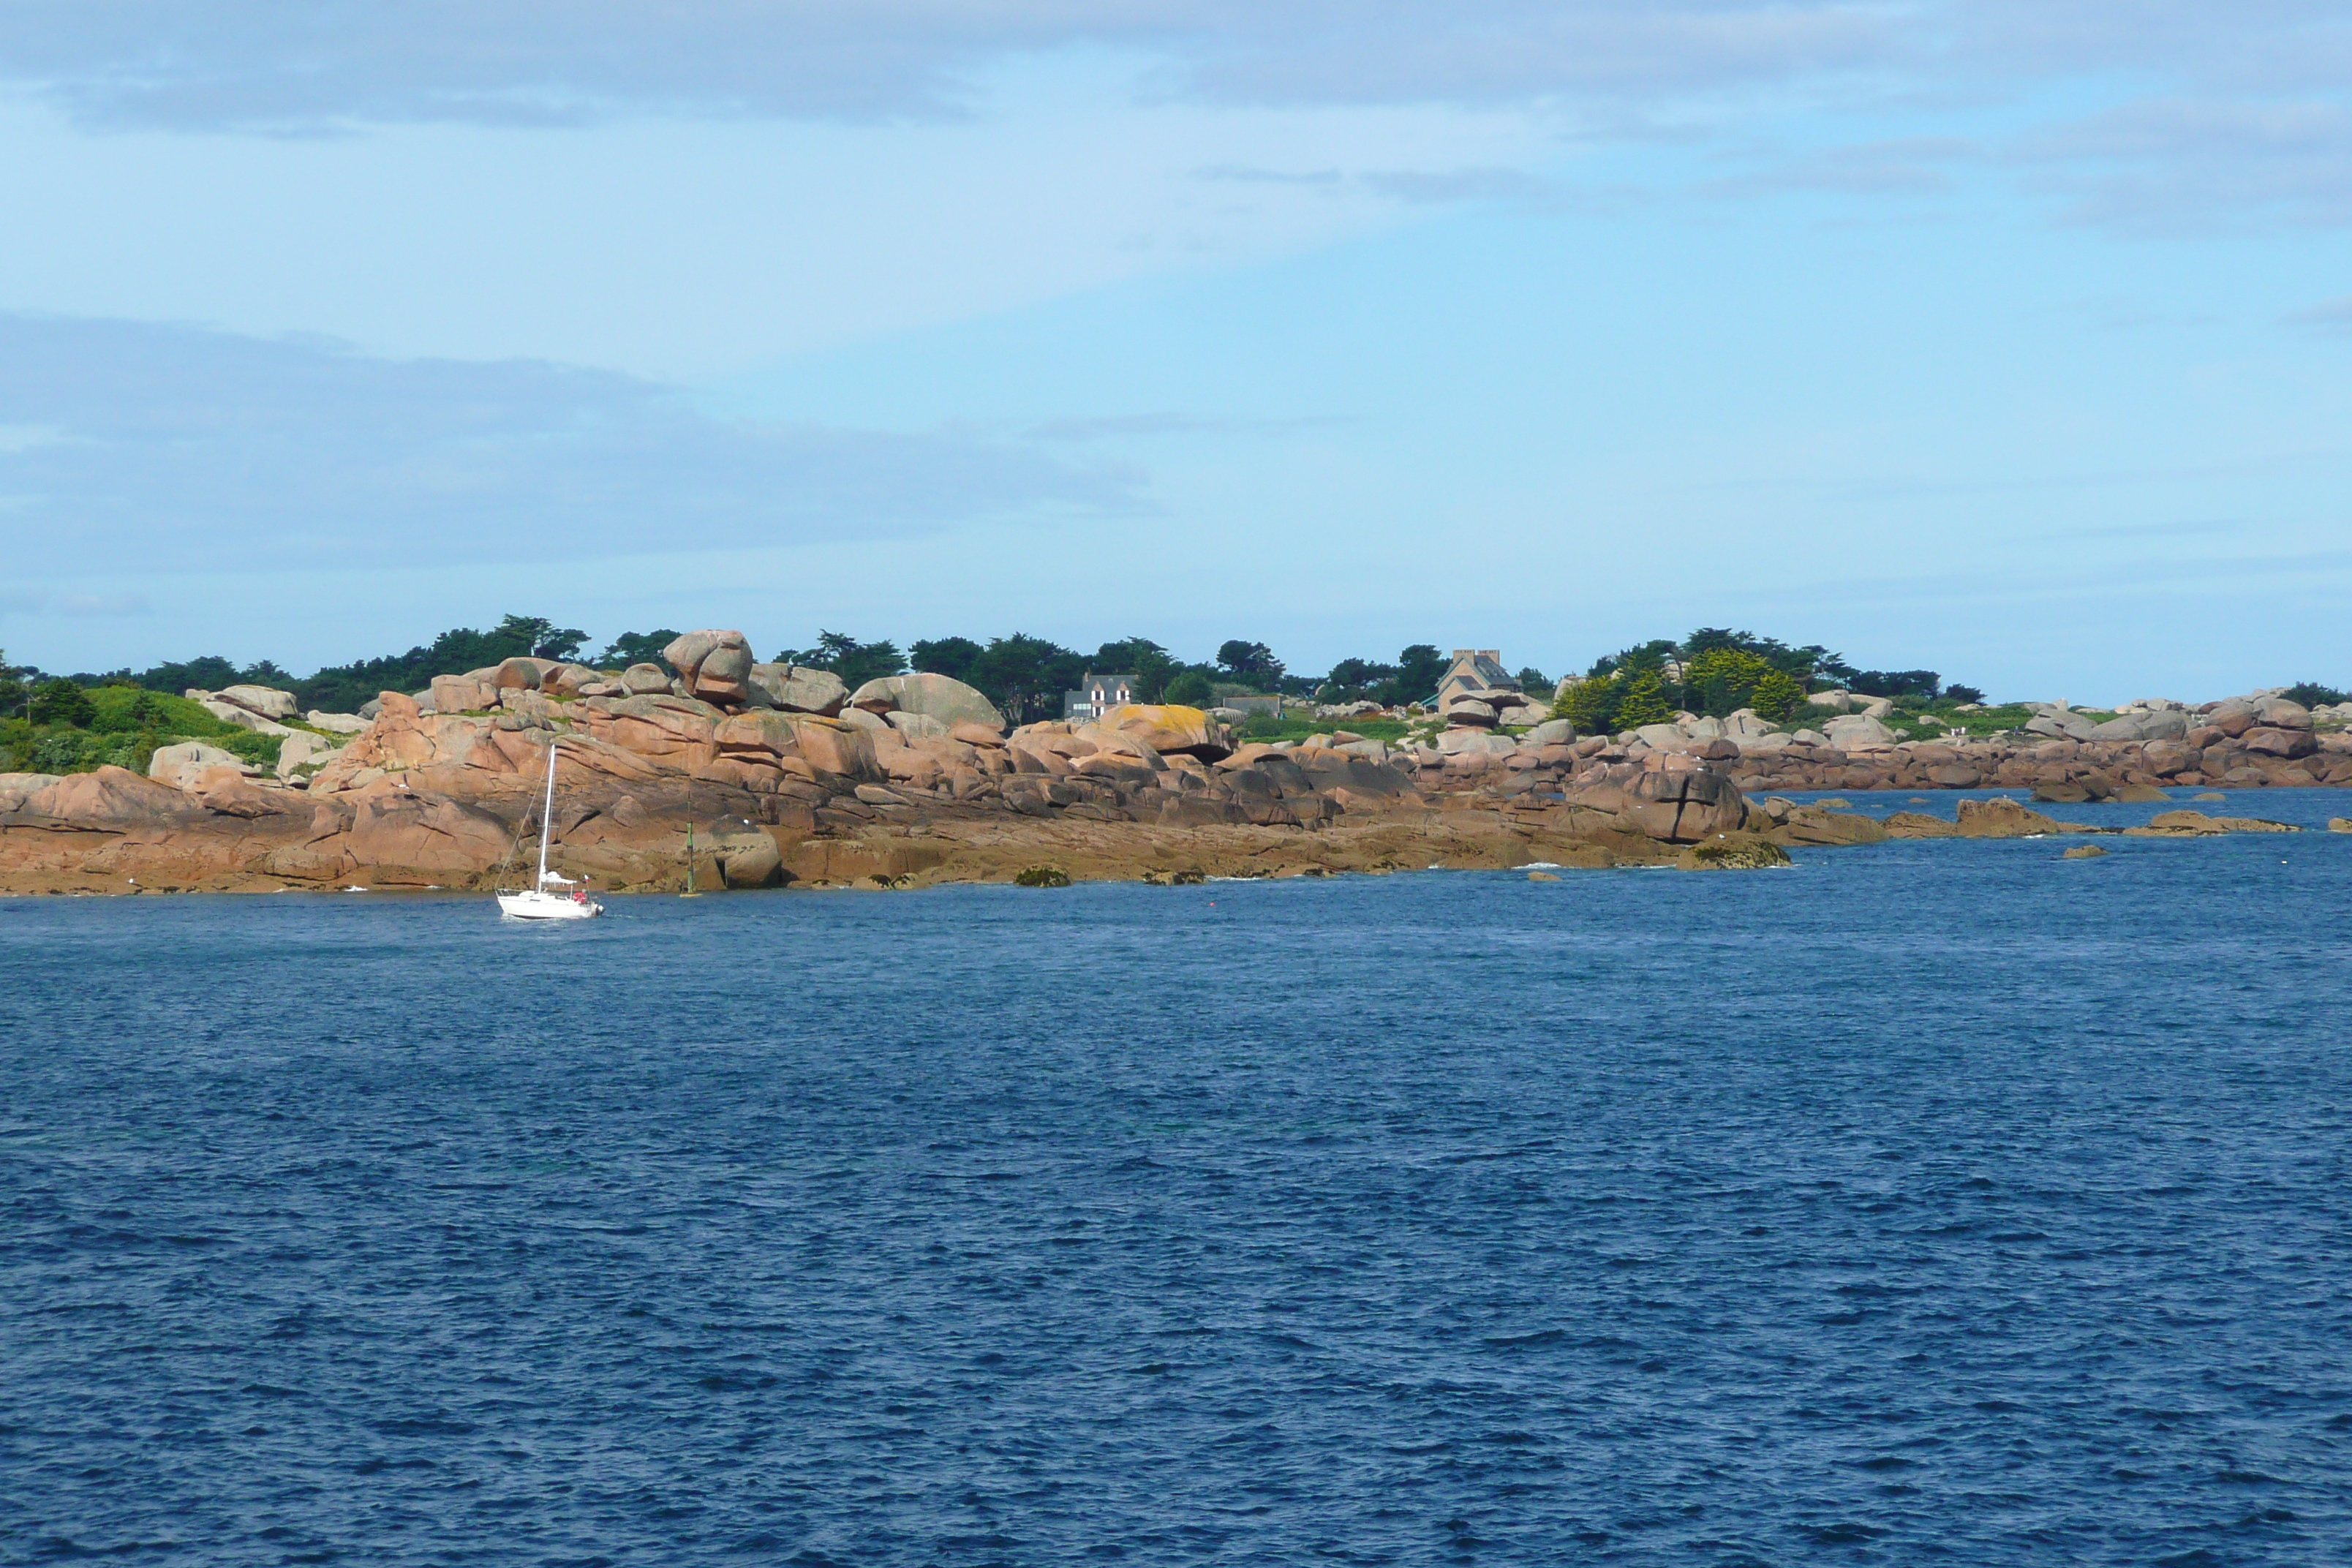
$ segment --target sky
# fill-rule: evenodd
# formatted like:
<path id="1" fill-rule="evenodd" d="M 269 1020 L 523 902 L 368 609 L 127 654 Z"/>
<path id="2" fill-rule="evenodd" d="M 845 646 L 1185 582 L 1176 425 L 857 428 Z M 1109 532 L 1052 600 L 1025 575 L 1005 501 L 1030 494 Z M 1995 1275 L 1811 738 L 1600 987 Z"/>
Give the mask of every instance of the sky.
<path id="1" fill-rule="evenodd" d="M 1079 647 L 1144 635 L 1197 659 L 1231 637 L 1266 642 L 1297 671 L 1430 641 L 1562 673 L 1633 642 L 1717 625 L 1832 647 L 1862 668 L 1932 668 L 2005 698 L 2211 697 L 2302 679 L 2352 685 L 2352 13 L 2309 0 L 12 0 L 0 68 L 0 649 L 48 669 L 100 669 L 214 653 L 307 671 L 525 613 L 589 631 L 739 626 L 763 657 L 835 630 L 870 640 L 1031 633 Z"/>

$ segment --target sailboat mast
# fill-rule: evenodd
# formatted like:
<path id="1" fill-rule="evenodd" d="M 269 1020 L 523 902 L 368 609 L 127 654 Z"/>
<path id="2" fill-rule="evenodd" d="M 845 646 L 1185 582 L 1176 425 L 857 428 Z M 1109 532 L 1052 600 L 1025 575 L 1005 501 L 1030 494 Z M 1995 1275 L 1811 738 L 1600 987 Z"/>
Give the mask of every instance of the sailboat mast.
<path id="1" fill-rule="evenodd" d="M 543 887 L 547 877 L 547 858 L 551 824 L 552 795 L 555 778 L 556 747 L 551 741 L 550 748 L 550 759 L 545 797 L 542 813 L 542 830 L 539 861 L 539 886 Z"/>

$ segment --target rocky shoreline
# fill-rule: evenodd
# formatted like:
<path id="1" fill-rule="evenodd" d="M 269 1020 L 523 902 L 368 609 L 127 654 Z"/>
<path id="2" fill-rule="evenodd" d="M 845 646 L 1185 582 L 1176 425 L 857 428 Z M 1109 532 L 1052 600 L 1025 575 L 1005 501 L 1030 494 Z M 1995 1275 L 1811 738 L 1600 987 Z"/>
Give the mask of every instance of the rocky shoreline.
<path id="1" fill-rule="evenodd" d="M 555 864 L 607 889 L 681 889 L 693 831 L 707 886 L 886 888 L 1050 876 L 1160 880 L 1478 867 L 1773 864 L 1787 846 L 1864 843 L 1890 837 L 2008 837 L 2097 829 L 2058 822 L 2010 801 L 1965 801 L 1958 821 L 1903 813 L 1885 823 L 1767 796 L 1769 791 L 2029 787 L 2046 801 L 2153 797 L 2161 784 L 2352 784 L 2352 751 L 2267 699 L 2204 715 L 2175 739 L 2035 736 L 2030 742 L 1844 744 L 1778 737 L 1768 746 L 1685 731 L 1576 739 L 1553 722 L 1517 738 L 1482 730 L 1477 746 L 1396 747 L 1341 731 L 1297 743 L 1245 743 L 1200 709 L 1130 704 L 1089 723 L 1008 726 L 982 693 L 937 675 L 893 676 L 850 692 L 824 673 L 755 663 L 739 633 L 689 633 L 665 651 L 671 669 L 636 666 L 618 679 L 530 658 L 436 681 L 428 694 L 385 693 L 361 716 L 312 715 L 295 763 L 266 772 L 201 746 L 163 748 L 146 777 L 115 766 L 68 776 L 0 775 L 0 890 L 21 893 L 488 887 L 514 877 L 537 826 L 548 746 L 559 745 Z M 205 694 L 283 730 L 282 693 Z M 2188 812 L 2164 832 L 2187 835 L 2264 826 Z"/>

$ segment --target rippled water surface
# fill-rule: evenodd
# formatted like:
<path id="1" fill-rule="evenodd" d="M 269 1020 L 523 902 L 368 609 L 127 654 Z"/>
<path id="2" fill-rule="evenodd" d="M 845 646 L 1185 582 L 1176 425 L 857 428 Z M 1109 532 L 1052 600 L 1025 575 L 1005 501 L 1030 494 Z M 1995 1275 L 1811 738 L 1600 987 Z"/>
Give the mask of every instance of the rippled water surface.
<path id="1" fill-rule="evenodd" d="M 1789 873 L 1404 874 L 1315 882 L 638 899 L 576 929 L 502 926 L 484 900 L 367 896 L 0 901 L 0 1557 L 226 1563 L 2297 1563 L 2352 1562 L 2352 835 L 2110 841 L 2105 859 L 2061 862 L 2059 842 L 1920 843 L 1805 853 Z M 2317 824 L 2352 809 L 2341 792 L 2277 792 L 2229 805 Z"/>

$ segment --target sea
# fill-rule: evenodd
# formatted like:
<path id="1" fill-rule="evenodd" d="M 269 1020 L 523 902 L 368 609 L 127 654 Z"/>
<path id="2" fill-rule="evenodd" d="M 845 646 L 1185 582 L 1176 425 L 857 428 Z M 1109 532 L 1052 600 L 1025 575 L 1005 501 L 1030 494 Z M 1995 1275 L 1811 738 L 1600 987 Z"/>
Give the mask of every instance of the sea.
<path id="1" fill-rule="evenodd" d="M 1800 851 L 1783 871 L 1425 871 L 1273 881 L 614 898 L 607 919 L 555 927 L 501 922 L 488 898 L 382 893 L 0 900 L 0 1560 L 9 1563 L 713 1564 L 1470 1563 L 2306 1564 L 2352 1563 L 2352 842 L 2347 792 L 2280 789 L 2205 805 L 2314 829 L 2196 840 L 1947 841 Z M 1942 795 L 1853 797 L 1860 810 L 1952 812 Z M 2093 805 L 2056 815 L 2118 826 L 2162 808 Z"/>

